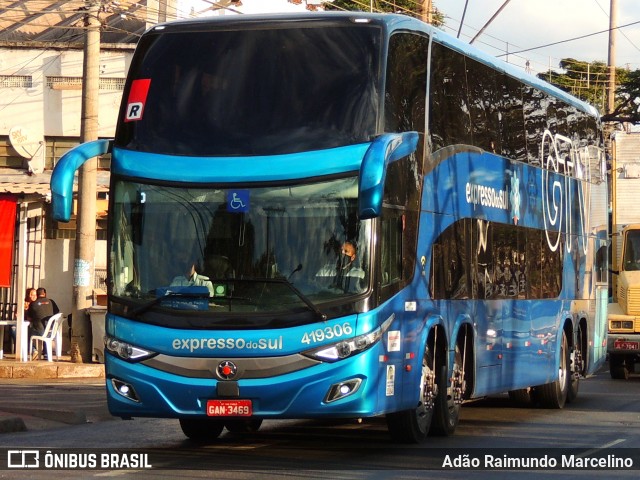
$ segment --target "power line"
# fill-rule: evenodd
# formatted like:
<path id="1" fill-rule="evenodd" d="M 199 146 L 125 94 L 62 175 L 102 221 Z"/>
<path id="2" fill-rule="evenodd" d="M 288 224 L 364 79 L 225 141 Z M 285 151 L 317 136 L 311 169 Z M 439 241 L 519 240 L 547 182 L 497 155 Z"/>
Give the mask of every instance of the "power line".
<path id="1" fill-rule="evenodd" d="M 521 50 L 514 52 L 510 52 L 514 54 L 522 53 L 543 48 L 569 42 L 586 38 L 604 33 L 607 33 L 614 29 L 607 29 L 604 30 L 568 39 L 547 44 L 539 46 Z M 635 25 L 640 24 L 640 20 L 627 24 L 615 27 L 615 30 Z M 507 54 L 498 55 L 499 58 Z"/>
<path id="2" fill-rule="evenodd" d="M 623 31 L 619 31 L 625 38 L 629 43 L 629 44 L 637 50 L 640 51 L 640 49 Z M 594 1 L 605 15 L 608 19 L 609 17 L 609 13 L 599 4 L 597 0 L 594 0 Z"/>

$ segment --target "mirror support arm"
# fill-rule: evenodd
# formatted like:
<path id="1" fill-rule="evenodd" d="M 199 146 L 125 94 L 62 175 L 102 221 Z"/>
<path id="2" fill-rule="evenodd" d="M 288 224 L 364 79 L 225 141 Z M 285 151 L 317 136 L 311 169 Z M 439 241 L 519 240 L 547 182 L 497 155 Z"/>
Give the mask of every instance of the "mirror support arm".
<path id="1" fill-rule="evenodd" d="M 57 221 L 68 222 L 70 219 L 72 211 L 73 189 L 74 180 L 76 171 L 88 160 L 94 157 L 111 152 L 112 139 L 101 139 L 79 145 L 73 148 L 64 154 L 56 164 L 51 177 L 50 186 L 52 195 L 53 219 Z"/>
<path id="2" fill-rule="evenodd" d="M 416 150 L 418 142 L 418 133 L 414 131 L 399 133 L 389 133 L 381 135 L 372 142 L 363 159 L 360 170 L 359 181 L 359 219 L 375 218 L 381 214 L 385 179 L 388 165 L 411 154 Z"/>

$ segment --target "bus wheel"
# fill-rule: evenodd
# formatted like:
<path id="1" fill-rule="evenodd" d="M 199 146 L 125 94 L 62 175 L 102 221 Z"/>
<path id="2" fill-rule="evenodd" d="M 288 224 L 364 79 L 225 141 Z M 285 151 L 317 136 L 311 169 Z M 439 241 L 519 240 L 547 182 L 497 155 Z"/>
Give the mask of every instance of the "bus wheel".
<path id="1" fill-rule="evenodd" d="M 431 433 L 438 436 L 448 436 L 453 434 L 459 421 L 460 403 L 455 402 L 452 391 L 453 385 L 449 389 L 448 382 L 448 368 L 447 370 L 446 360 L 440 368 L 440 375 L 436 378 L 438 394 L 435 399 L 434 408 L 434 415 Z M 454 374 L 453 377 L 456 377 L 456 372 L 462 371 L 462 356 L 459 348 L 456 344 L 453 369 Z"/>
<path id="2" fill-rule="evenodd" d="M 570 355 L 570 365 L 569 374 L 570 376 L 568 384 L 567 401 L 569 403 L 573 402 L 577 397 L 579 388 L 580 376 L 583 375 L 586 370 L 582 353 L 583 339 L 582 329 L 578 326 L 576 338 L 576 343 Z"/>
<path id="3" fill-rule="evenodd" d="M 437 395 L 435 381 L 432 356 L 428 347 L 427 347 L 423 356 L 419 390 L 419 400 L 415 409 L 407 410 L 391 413 L 386 415 L 388 430 L 393 441 L 400 443 L 420 443 L 426 440 L 432 420 L 433 414 L 433 399 Z"/>
<path id="4" fill-rule="evenodd" d="M 533 406 L 534 402 L 532 394 L 533 393 L 531 388 L 525 388 L 521 389 L 512 390 L 508 392 L 509 397 L 512 402 L 521 407 L 529 407 Z"/>
<path id="5" fill-rule="evenodd" d="M 199 442 L 214 441 L 221 433 L 224 427 L 224 422 L 218 419 L 203 418 L 182 418 L 179 420 L 182 431 L 189 439 Z"/>
<path id="6" fill-rule="evenodd" d="M 610 354 L 609 359 L 610 375 L 612 379 L 618 379 L 627 380 L 629 377 L 629 370 L 625 364 L 624 357 L 619 355 Z"/>
<path id="7" fill-rule="evenodd" d="M 554 382 L 536 387 L 536 397 L 539 401 L 541 406 L 545 408 L 552 408 L 559 409 L 563 408 L 567 399 L 568 392 L 571 379 L 570 361 L 567 337 L 565 332 L 563 332 L 560 348 L 560 361 L 558 379 Z"/>
<path id="8" fill-rule="evenodd" d="M 245 419 L 234 419 L 225 421 L 225 426 L 227 430 L 233 433 L 248 433 L 257 432 L 261 425 L 263 420 L 260 418 L 249 418 Z"/>

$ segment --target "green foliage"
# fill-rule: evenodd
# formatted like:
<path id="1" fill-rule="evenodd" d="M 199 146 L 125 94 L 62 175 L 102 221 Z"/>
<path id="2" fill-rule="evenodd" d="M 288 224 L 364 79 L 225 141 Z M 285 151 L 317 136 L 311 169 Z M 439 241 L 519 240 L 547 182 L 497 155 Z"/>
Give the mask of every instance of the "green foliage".
<path id="1" fill-rule="evenodd" d="M 400 13 L 417 18 L 422 18 L 422 2 L 419 0 L 335 0 L 331 2 L 324 3 L 325 10 L 360 11 L 367 11 L 393 13 Z M 431 23 L 435 26 L 442 26 L 446 17 L 432 4 L 432 16 Z"/>
<path id="2" fill-rule="evenodd" d="M 563 71 L 559 73 L 552 70 L 538 74 L 538 77 L 579 98 L 595 106 L 603 114 L 602 121 L 640 123 L 640 110 L 638 106 L 640 99 L 640 71 L 631 71 L 621 68 L 616 68 L 616 83 L 615 108 L 613 112 L 605 115 L 606 109 L 608 74 L 608 67 L 606 63 L 598 61 L 590 62 L 579 61 L 571 58 L 565 58 L 558 64 Z"/>
<path id="3" fill-rule="evenodd" d="M 624 79 L 620 78 L 616 79 L 617 86 L 616 91 L 616 99 L 614 111 L 607 115 L 603 116 L 603 121 L 612 121 L 623 122 L 640 123 L 640 70 L 629 71 L 625 71 Z"/>

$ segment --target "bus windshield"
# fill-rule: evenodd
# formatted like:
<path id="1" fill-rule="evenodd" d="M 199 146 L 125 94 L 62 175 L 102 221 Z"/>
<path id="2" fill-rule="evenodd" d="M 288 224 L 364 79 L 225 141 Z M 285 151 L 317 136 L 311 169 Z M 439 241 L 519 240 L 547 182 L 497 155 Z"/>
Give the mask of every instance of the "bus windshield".
<path id="1" fill-rule="evenodd" d="M 324 149 L 370 141 L 375 134 L 379 108 L 381 28 L 367 25 L 347 28 L 322 24 L 316 27 L 249 29 L 235 30 L 231 27 L 221 30 L 182 32 L 178 36 L 165 31 L 164 35 L 148 34 L 141 39 L 131 66 L 124 98 L 132 100 L 144 98 L 144 107 L 136 110 L 139 116 L 128 116 L 125 101 L 115 141 L 116 146 L 133 150 L 176 155 L 201 156 L 240 156 L 271 155 Z"/>
<path id="2" fill-rule="evenodd" d="M 118 180 L 114 183 L 113 194 L 111 257 L 112 293 L 134 307 L 128 309 L 129 317 L 156 306 L 182 313 L 186 310 L 197 310 L 206 315 L 220 313 L 313 311 L 326 302 L 345 302 L 368 289 L 371 221 L 359 221 L 357 215 L 357 177 L 351 177 L 304 185 L 240 189 L 223 189 L 163 186 Z"/>
<path id="3" fill-rule="evenodd" d="M 626 242 L 624 249 L 623 269 L 627 271 L 640 270 L 640 231 L 633 230 L 629 230 L 625 238 Z"/>

